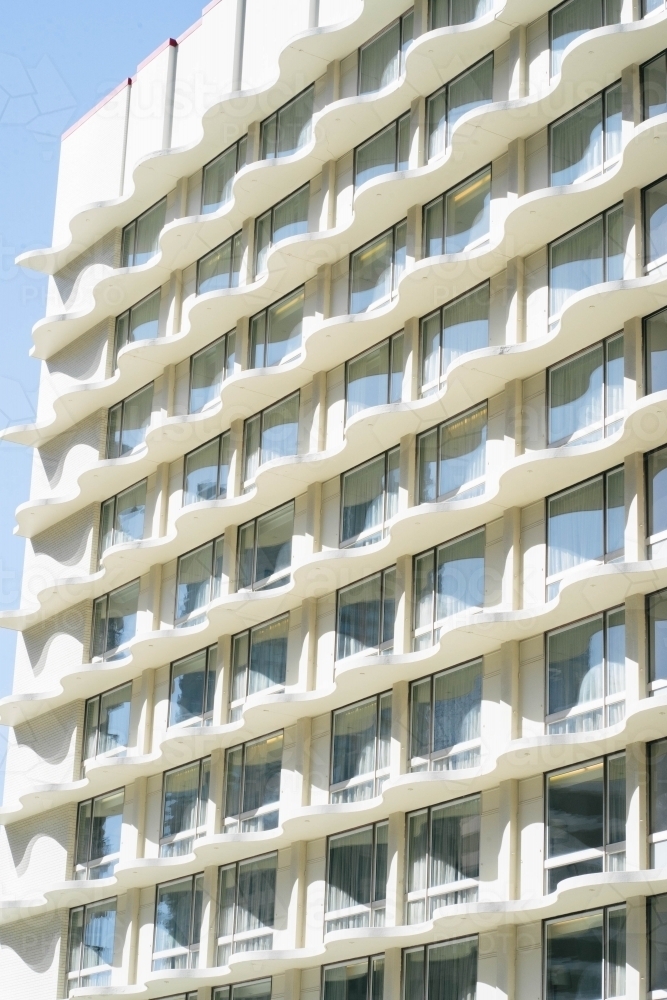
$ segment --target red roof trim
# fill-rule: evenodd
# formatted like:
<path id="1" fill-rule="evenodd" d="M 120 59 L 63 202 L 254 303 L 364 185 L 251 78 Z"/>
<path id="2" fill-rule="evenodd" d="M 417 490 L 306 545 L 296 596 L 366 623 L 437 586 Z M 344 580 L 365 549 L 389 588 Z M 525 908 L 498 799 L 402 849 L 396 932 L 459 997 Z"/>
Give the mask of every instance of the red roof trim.
<path id="1" fill-rule="evenodd" d="M 132 78 L 127 78 L 120 83 L 113 91 L 108 94 L 91 109 L 65 131 L 62 135 L 62 141 L 69 136 L 82 125 L 107 103 L 120 93 L 124 89 L 131 86 L 132 82 Z"/>
<path id="2" fill-rule="evenodd" d="M 202 22 L 201 18 L 190 26 L 184 33 L 180 35 L 177 41 L 179 45 L 197 29 L 201 26 Z"/>
<path id="3" fill-rule="evenodd" d="M 203 9 L 202 14 L 206 14 L 208 12 L 218 4 L 222 0 L 211 0 Z"/>
<path id="4" fill-rule="evenodd" d="M 139 64 L 137 68 L 137 74 L 150 63 L 154 59 L 166 49 L 169 47 L 177 47 L 178 43 L 174 38 L 169 38 L 164 42 Z"/>

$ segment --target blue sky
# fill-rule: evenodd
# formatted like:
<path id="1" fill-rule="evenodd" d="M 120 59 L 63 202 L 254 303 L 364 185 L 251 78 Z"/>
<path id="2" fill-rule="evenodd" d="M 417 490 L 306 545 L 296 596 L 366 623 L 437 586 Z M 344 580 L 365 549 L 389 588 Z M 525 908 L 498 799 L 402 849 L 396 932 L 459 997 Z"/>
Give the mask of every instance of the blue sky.
<path id="1" fill-rule="evenodd" d="M 28 249 L 50 245 L 59 155 L 60 134 L 120 82 L 135 72 L 137 64 L 168 37 L 177 37 L 201 15 L 202 0 L 31 0 L 30 4 L 1 3 L 0 14 L 0 426 L 33 420 L 40 364 L 28 357 L 32 326 L 45 312 L 46 282 L 40 275 L 14 266 L 14 256 Z M 0 609 L 17 607 L 25 541 L 13 534 L 15 509 L 29 494 L 31 450 L 0 442 Z M 11 691 L 15 633 L 0 628 L 0 697 Z"/>

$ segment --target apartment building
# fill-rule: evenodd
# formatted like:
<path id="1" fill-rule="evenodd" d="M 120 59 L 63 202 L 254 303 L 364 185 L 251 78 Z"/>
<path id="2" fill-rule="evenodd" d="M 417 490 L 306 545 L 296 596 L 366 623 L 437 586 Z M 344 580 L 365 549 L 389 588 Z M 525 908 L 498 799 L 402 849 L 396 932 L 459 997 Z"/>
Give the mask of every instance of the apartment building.
<path id="1" fill-rule="evenodd" d="M 15 997 L 219 1000 L 662 1000 L 667 997 L 667 10 L 658 0 L 417 0 L 214 0 L 184 37 L 169 41 L 63 137 L 52 247 L 25 253 L 19 263 L 50 275 L 47 314 L 32 331 L 42 371 L 36 420 L 3 435 L 34 450 L 30 498 L 16 511 L 27 557 L 20 606 L 0 623 L 19 632 L 13 693 L 0 702 L 0 723 L 11 727 L 0 841 L 0 973 Z"/>

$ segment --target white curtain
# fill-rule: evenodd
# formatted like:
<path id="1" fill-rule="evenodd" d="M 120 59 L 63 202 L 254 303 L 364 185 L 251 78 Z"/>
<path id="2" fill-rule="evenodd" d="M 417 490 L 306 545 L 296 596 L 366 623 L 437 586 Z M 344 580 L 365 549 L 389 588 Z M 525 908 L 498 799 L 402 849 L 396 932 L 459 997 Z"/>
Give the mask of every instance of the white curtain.
<path id="1" fill-rule="evenodd" d="M 603 674 L 604 652 L 602 615 L 591 620 L 553 633 L 548 638 L 548 714 L 558 713 L 603 697 Z"/>
<path id="2" fill-rule="evenodd" d="M 491 169 L 487 168 L 446 194 L 446 217 L 445 254 L 463 253 L 469 245 L 489 234 L 490 225 Z"/>
<path id="3" fill-rule="evenodd" d="M 389 340 L 382 343 L 349 362 L 347 366 L 347 419 L 366 408 L 386 404 L 388 400 L 389 372 Z"/>
<path id="4" fill-rule="evenodd" d="M 594 171 L 602 169 L 604 150 L 602 123 L 603 119 L 602 98 L 599 94 L 582 107 L 551 126 L 550 144 L 551 150 L 551 185 L 570 185 L 581 177 Z"/>
<path id="5" fill-rule="evenodd" d="M 301 288 L 270 307 L 267 312 L 266 356 L 263 365 L 270 366 L 277 365 L 285 356 L 298 348 L 301 342 L 304 300 L 304 290 Z"/>
<path id="6" fill-rule="evenodd" d="M 440 547 L 437 554 L 436 622 L 471 607 L 481 607 L 484 603 L 484 564 L 485 531 L 480 530 L 462 539 Z"/>
<path id="7" fill-rule="evenodd" d="M 595 437 L 602 437 L 602 426 L 604 389 L 603 384 L 603 345 L 599 345 L 569 361 L 549 369 L 549 443 L 564 441 L 570 438 L 575 432 L 584 430 L 595 424 L 600 424 Z M 586 435 L 586 441 L 590 440 L 590 436 Z"/>
<path id="8" fill-rule="evenodd" d="M 429 886 L 436 887 L 469 878 L 477 878 L 479 873 L 480 827 L 480 797 L 476 796 L 462 802 L 436 807 L 431 810 L 431 840 Z"/>
<path id="9" fill-rule="evenodd" d="M 343 475 L 341 537 L 342 542 L 355 537 L 364 531 L 382 526 L 384 514 L 385 476 L 385 456 L 381 455 L 376 459 L 353 471 Z"/>
<path id="10" fill-rule="evenodd" d="M 144 263 L 150 259 L 158 250 L 158 240 L 160 232 L 164 225 L 165 221 L 167 201 L 165 197 L 137 220 L 135 250 L 133 264 L 138 265 Z"/>
<path id="11" fill-rule="evenodd" d="M 375 752 L 377 732 L 377 704 L 375 697 L 334 714 L 334 721 L 331 783 L 336 784 L 361 775 L 372 774 L 375 768 Z"/>
<path id="12" fill-rule="evenodd" d="M 463 115 L 480 106 L 490 103 L 493 98 L 493 57 L 489 56 L 465 73 L 450 83 L 448 90 L 448 103 L 447 124 L 448 142 L 450 142 L 453 130 L 457 122 Z"/>
<path id="13" fill-rule="evenodd" d="M 387 86 L 398 78 L 400 70 L 400 24 L 398 20 L 360 50 L 359 87 L 359 93 L 363 94 L 377 91 Z"/>
<path id="14" fill-rule="evenodd" d="M 443 330 L 442 375 L 449 367 L 457 358 L 465 353 L 487 347 L 489 338 L 489 283 L 487 282 L 478 288 L 446 305 L 443 310 Z"/>
<path id="15" fill-rule="evenodd" d="M 436 676 L 434 680 L 434 716 L 433 751 L 446 749 L 456 744 L 479 738 L 481 729 L 482 664 L 478 661 L 468 666 L 449 670 Z"/>
<path id="16" fill-rule="evenodd" d="M 339 591 L 338 602 L 337 645 L 337 660 L 367 650 L 377 648 L 380 638 L 381 606 L 381 573 Z"/>
<path id="17" fill-rule="evenodd" d="M 274 207 L 273 212 L 273 229 L 271 241 L 274 245 L 282 240 L 298 235 L 308 233 L 309 184 L 307 184 Z"/>
<path id="18" fill-rule="evenodd" d="M 438 496 L 447 496 L 459 490 L 466 484 L 485 476 L 486 465 L 487 409 L 485 405 L 446 423 L 440 427 L 440 451 Z"/>
<path id="19" fill-rule="evenodd" d="M 233 180 L 236 172 L 237 148 L 236 143 L 210 163 L 204 168 L 203 183 L 202 210 L 203 214 L 214 212 L 231 198 Z"/>
<path id="20" fill-rule="evenodd" d="M 571 296 L 584 289 L 604 281 L 603 240 L 603 219 L 599 216 L 550 246 L 550 262 L 549 285 L 550 299 L 549 310 L 551 316 L 555 316 L 561 312 L 565 303 Z"/>
<path id="21" fill-rule="evenodd" d="M 477 937 L 471 939 L 430 946 L 429 951 L 427 991 L 427 1000 L 475 1000 L 477 979 Z"/>
<path id="22" fill-rule="evenodd" d="M 180 557 L 178 564 L 176 604 L 176 619 L 179 620 L 199 608 L 203 607 L 209 602 L 212 571 L 213 547 L 213 542 L 210 542 L 185 555 Z"/>
<path id="23" fill-rule="evenodd" d="M 397 123 L 394 122 L 366 142 L 357 147 L 355 154 L 355 187 L 359 187 L 374 177 L 396 170 L 397 146 Z"/>
<path id="24" fill-rule="evenodd" d="M 279 403 L 265 410 L 261 415 L 262 430 L 261 435 L 261 465 L 274 459 L 297 454 L 298 447 L 299 397 L 298 392 Z"/>
<path id="25" fill-rule="evenodd" d="M 551 14 L 551 76 L 557 75 L 560 71 L 564 51 L 571 42 L 585 32 L 601 26 L 603 22 L 602 0 L 570 0 L 570 2 L 556 7 Z"/>
<path id="26" fill-rule="evenodd" d="M 327 912 L 335 911 L 361 904 L 371 904 L 371 882 L 373 847 L 373 828 L 369 827 L 363 830 L 329 838 L 327 897 Z"/>
<path id="27" fill-rule="evenodd" d="M 254 861 L 240 863 L 238 871 L 238 897 L 235 933 L 273 927 L 274 921 L 277 859 L 275 854 L 269 857 Z"/>
<path id="28" fill-rule="evenodd" d="M 551 576 L 567 571 L 589 560 L 600 559 L 604 556 L 603 513 L 603 482 L 601 477 L 549 500 L 548 525 L 548 562 L 547 575 Z"/>

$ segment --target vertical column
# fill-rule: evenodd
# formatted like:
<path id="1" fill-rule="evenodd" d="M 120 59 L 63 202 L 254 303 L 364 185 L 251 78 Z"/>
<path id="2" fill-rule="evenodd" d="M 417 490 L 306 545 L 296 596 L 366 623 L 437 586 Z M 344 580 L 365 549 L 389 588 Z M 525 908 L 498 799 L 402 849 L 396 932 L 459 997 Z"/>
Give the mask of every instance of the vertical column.
<path id="1" fill-rule="evenodd" d="M 137 969 L 139 924 L 140 892 L 139 888 L 128 888 L 126 899 L 127 926 L 126 939 L 123 956 L 122 967 L 127 969 L 127 985 L 131 986 L 137 984 Z"/>
<path id="2" fill-rule="evenodd" d="M 419 97 L 411 102 L 410 111 L 410 143 L 408 163 L 408 169 L 414 169 L 423 166 L 427 160 L 427 155 L 425 135 L 425 120 L 426 116 L 425 105 L 425 98 Z"/>
<path id="3" fill-rule="evenodd" d="M 501 599 L 503 608 L 507 610 L 518 610 L 521 605 L 521 512 L 520 508 L 514 507 L 503 512 L 503 549 L 504 563 L 502 571 Z"/>
<path id="4" fill-rule="evenodd" d="M 497 964 L 496 993 L 498 1000 L 514 1000 L 516 993 L 516 946 L 517 930 L 515 925 L 511 925 L 496 931 L 496 960 Z"/>
<path id="5" fill-rule="evenodd" d="M 626 748 L 626 871 L 644 871 L 648 866 L 648 856 L 646 820 L 648 803 L 647 798 L 647 765 L 646 742 L 628 744 Z"/>
<path id="6" fill-rule="evenodd" d="M 400 948 L 396 947 L 392 948 L 387 948 L 385 952 L 384 987 L 383 1000 L 401 1000 L 402 993 L 401 989 L 402 977 L 401 972 L 402 952 Z"/>
<path id="7" fill-rule="evenodd" d="M 200 936 L 199 968 L 206 968 L 215 965 L 216 937 L 216 921 L 217 877 L 218 870 L 216 866 L 209 866 L 204 870 L 203 889 L 202 918 Z"/>
<path id="8" fill-rule="evenodd" d="M 644 474 L 644 457 L 642 453 L 635 453 L 625 458 L 624 469 L 625 520 L 625 561 L 633 562 L 642 560 L 646 558 L 646 533 Z"/>
<path id="9" fill-rule="evenodd" d="M 646 897 L 638 896 L 627 900 L 626 905 L 627 909 L 626 940 L 626 1000 L 645 1000 L 647 993 L 647 957 L 648 953 Z"/>
<path id="10" fill-rule="evenodd" d="M 151 624 L 151 630 L 156 631 L 160 629 L 161 625 L 161 606 L 162 584 L 162 564 L 155 564 L 150 568 L 149 575 L 149 604 L 148 611 L 149 615 L 152 619 Z"/>
<path id="11" fill-rule="evenodd" d="M 165 336 L 173 336 L 178 334 L 181 329 L 182 307 L 182 297 L 183 273 L 181 269 L 173 271 L 170 278 L 169 299 L 169 308 L 167 318 Z M 183 200 L 181 200 L 181 210 L 179 214 L 182 218 L 185 214 L 183 207 Z M 187 192 L 187 179 L 185 179 L 185 191 Z"/>
<path id="12" fill-rule="evenodd" d="M 405 839 L 405 812 L 391 813 L 388 819 L 387 881 L 385 926 L 397 926 L 403 923 L 404 879 Z"/>
<path id="13" fill-rule="evenodd" d="M 243 439 L 244 419 L 231 420 L 230 429 L 230 465 L 228 477 L 228 490 L 227 499 L 238 497 L 243 493 Z"/>
<path id="14" fill-rule="evenodd" d="M 140 699 L 140 709 L 137 721 L 135 745 L 138 754 L 146 754 L 150 753 L 152 746 L 153 712 L 154 706 L 154 692 L 155 670 L 151 669 L 144 669 L 141 676 Z"/>
<path id="15" fill-rule="evenodd" d="M 520 734 L 520 718 L 519 703 L 520 681 L 520 643 L 516 640 L 512 640 L 502 644 L 500 648 L 501 663 L 500 678 L 500 722 L 505 739 L 512 740 L 519 738 Z"/>
<path id="16" fill-rule="evenodd" d="M 399 681 L 392 686 L 392 721 L 390 759 L 390 780 L 394 780 L 402 774 L 408 773 L 409 765 L 409 686 L 407 681 Z"/>
<path id="17" fill-rule="evenodd" d="M 216 680 L 214 696 L 212 725 L 216 726 L 225 724 L 228 720 L 228 710 L 230 694 L 229 690 L 231 669 L 230 670 L 231 656 L 231 635 L 226 635 L 219 638 L 217 645 L 216 658 Z"/>
<path id="18" fill-rule="evenodd" d="M 630 279 L 641 277 L 643 272 L 644 249 L 643 245 L 642 204 L 641 189 L 633 188 L 625 193 L 623 199 L 623 237 L 625 254 L 624 259 L 624 279 Z"/>
<path id="19" fill-rule="evenodd" d="M 289 882 L 290 890 L 290 896 L 287 902 L 287 928 L 286 947 L 290 949 L 304 947 L 306 910 L 306 877 L 307 843 L 303 841 L 292 843 L 290 850 Z"/>
<path id="20" fill-rule="evenodd" d="M 406 321 L 404 328 L 404 371 L 402 389 L 402 400 L 415 400 L 419 398 L 420 384 L 420 363 L 419 322 L 417 318 L 411 318 Z"/>
<path id="21" fill-rule="evenodd" d="M 429 9 L 428 0 L 417 0 L 414 4 L 414 21 L 413 34 L 415 39 L 429 30 L 429 26 L 428 9 Z"/>
<path id="22" fill-rule="evenodd" d="M 422 205 L 415 205 L 408 209 L 407 216 L 407 235 L 406 258 L 406 267 L 408 268 L 413 264 L 421 259 L 422 255 Z"/>
<path id="23" fill-rule="evenodd" d="M 309 597 L 302 602 L 301 613 L 301 651 L 299 665 L 298 686 L 300 691 L 309 691 L 314 689 L 316 685 L 317 623 L 317 598 Z"/>
<path id="24" fill-rule="evenodd" d="M 225 776 L 224 772 L 225 750 L 221 748 L 215 748 L 211 754 L 211 764 L 209 798 L 207 818 L 207 835 L 216 835 L 224 831 L 224 792 Z"/>
<path id="25" fill-rule="evenodd" d="M 291 804 L 293 808 L 297 809 L 308 804 L 310 796 L 310 753 L 312 730 L 312 721 L 310 717 L 305 717 L 298 720 L 296 724 L 296 734 L 294 754 L 294 792 Z"/>
<path id="26" fill-rule="evenodd" d="M 226 581 L 227 587 L 227 594 L 231 594 L 236 592 L 237 584 L 237 573 L 236 556 L 238 527 L 235 525 L 231 525 L 226 528 L 223 543 L 223 559 L 222 574 L 223 578 L 221 592 L 224 593 L 224 586 Z"/>
<path id="27" fill-rule="evenodd" d="M 323 193 L 321 214 L 318 228 L 321 230 L 329 230 L 335 227 L 336 207 L 336 160 L 330 160 L 322 167 L 322 185 Z M 318 269 L 318 273 L 324 268 L 328 268 L 330 284 L 330 265 L 324 265 Z"/>
<path id="28" fill-rule="evenodd" d="M 642 594 L 630 595 L 625 601 L 626 665 L 626 710 L 630 710 L 640 700 L 646 698 L 649 679 L 649 670 L 647 645 L 645 599 Z"/>
<path id="29" fill-rule="evenodd" d="M 303 552 L 303 558 L 321 551 L 321 525 L 322 503 L 322 484 L 319 482 L 308 485 L 306 492 L 306 525 Z"/>
<path id="30" fill-rule="evenodd" d="M 409 554 L 396 559 L 396 609 L 394 643 L 394 653 L 399 654 L 408 654 L 411 650 L 412 629 L 411 625 L 412 617 L 412 558 Z"/>
<path id="31" fill-rule="evenodd" d="M 634 317 L 624 323 L 624 407 L 626 411 L 638 400 L 645 395 L 642 334 L 642 318 Z"/>
<path id="32" fill-rule="evenodd" d="M 232 90 L 235 91 L 241 90 L 242 86 L 243 57 L 245 24 L 246 0 L 236 0 L 236 5 L 234 51 L 234 55 L 232 71 Z"/>
<path id="33" fill-rule="evenodd" d="M 497 898 L 501 900 L 512 900 L 517 898 L 518 847 L 518 780 L 510 779 L 499 783 L 499 808 L 498 823 L 499 833 L 498 858 Z"/>
<path id="34" fill-rule="evenodd" d="M 327 372 L 318 372 L 313 375 L 312 388 L 312 420 L 309 451 L 320 452 L 326 448 L 327 400 Z"/>
<path id="35" fill-rule="evenodd" d="M 623 69 L 621 76 L 622 116 L 622 142 L 624 146 L 630 137 L 634 128 L 641 123 L 642 117 L 640 73 L 638 64 L 633 64 Z"/>
<path id="36" fill-rule="evenodd" d="M 522 343 L 526 338 L 525 323 L 525 258 L 515 257 L 507 261 L 506 275 L 506 344 Z"/>
<path id="37" fill-rule="evenodd" d="M 399 510 L 405 510 L 419 503 L 417 478 L 416 473 L 416 435 L 410 434 L 403 436 L 400 440 L 399 465 Z"/>
<path id="38" fill-rule="evenodd" d="M 509 43 L 509 83 L 508 96 L 509 100 L 519 99 L 527 95 L 527 73 L 526 50 L 526 28 L 523 24 L 510 30 Z"/>
<path id="39" fill-rule="evenodd" d="M 525 140 L 521 137 L 508 142 L 508 197 L 515 199 L 520 198 L 525 192 Z"/>

